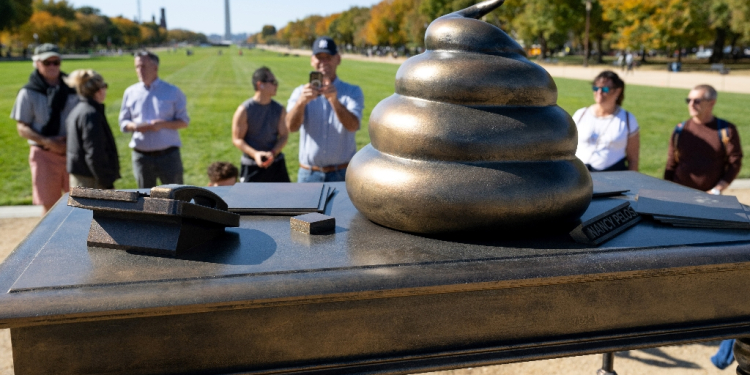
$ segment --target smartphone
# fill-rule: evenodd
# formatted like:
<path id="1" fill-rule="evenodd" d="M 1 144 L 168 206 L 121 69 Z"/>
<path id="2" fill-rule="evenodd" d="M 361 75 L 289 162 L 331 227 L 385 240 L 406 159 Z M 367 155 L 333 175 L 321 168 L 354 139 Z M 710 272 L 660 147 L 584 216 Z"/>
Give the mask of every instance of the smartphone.
<path id="1" fill-rule="evenodd" d="M 323 83 L 323 74 L 320 72 L 316 71 L 312 71 L 309 75 L 309 82 L 312 87 L 316 89 L 320 89 L 322 87 Z"/>

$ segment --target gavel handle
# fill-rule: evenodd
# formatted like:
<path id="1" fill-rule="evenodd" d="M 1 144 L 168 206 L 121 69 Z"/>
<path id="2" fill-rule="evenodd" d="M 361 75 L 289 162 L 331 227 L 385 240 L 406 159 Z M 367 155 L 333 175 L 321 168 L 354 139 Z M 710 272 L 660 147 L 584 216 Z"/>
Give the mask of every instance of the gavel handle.
<path id="1" fill-rule="evenodd" d="M 193 201 L 197 204 L 200 205 L 225 211 L 228 211 L 228 205 L 223 199 L 214 193 L 206 189 L 194 186 L 186 185 L 180 185 L 172 184 L 170 185 L 163 185 L 152 188 L 150 196 L 153 198 L 170 199 L 188 202 Z"/>

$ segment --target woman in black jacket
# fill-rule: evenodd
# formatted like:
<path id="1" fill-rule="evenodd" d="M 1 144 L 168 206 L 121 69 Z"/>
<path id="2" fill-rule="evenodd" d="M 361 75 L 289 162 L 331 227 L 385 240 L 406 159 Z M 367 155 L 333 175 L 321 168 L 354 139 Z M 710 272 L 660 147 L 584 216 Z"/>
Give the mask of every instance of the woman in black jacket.
<path id="1" fill-rule="evenodd" d="M 79 102 L 69 115 L 66 121 L 67 132 L 67 170 L 70 175 L 70 187 L 77 186 L 104 189 L 113 189 L 115 180 L 121 178 L 117 149 L 113 135 L 105 115 L 104 104 L 107 90 L 107 86 L 102 76 L 92 70 L 75 70 L 66 79 L 66 84 L 75 89 L 79 96 Z"/>

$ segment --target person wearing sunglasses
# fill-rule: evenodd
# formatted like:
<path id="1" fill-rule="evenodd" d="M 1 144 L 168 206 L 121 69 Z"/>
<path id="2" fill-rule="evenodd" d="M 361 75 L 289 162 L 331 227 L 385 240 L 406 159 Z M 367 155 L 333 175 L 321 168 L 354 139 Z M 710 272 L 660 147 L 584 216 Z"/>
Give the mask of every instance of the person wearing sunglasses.
<path id="1" fill-rule="evenodd" d="M 591 106 L 579 109 L 573 116 L 578 132 L 578 143 L 576 155 L 587 167 L 591 172 L 606 171 L 638 170 L 639 154 L 639 126 L 636 117 L 621 107 L 624 100 L 625 84 L 617 74 L 608 70 L 602 72 L 594 79 L 592 87 L 595 104 Z"/>
<path id="2" fill-rule="evenodd" d="M 17 122 L 17 133 L 27 140 L 30 147 L 29 161 L 32 179 L 32 202 L 36 205 L 42 205 L 44 212 L 48 211 L 65 192 L 69 191 L 69 178 L 66 168 L 66 135 L 65 120 L 78 101 L 76 93 L 61 79 L 66 76 L 61 71 L 61 57 L 57 45 L 46 43 L 36 47 L 32 58 L 35 69 L 30 75 L 28 83 L 19 91 L 11 112 L 10 117 Z"/>
<path id="3" fill-rule="evenodd" d="M 255 91 L 253 96 L 241 104 L 236 110 L 232 120 L 232 139 L 234 146 L 242 152 L 240 176 L 240 182 L 290 182 L 284 156 L 281 151 L 287 142 L 289 133 L 286 124 L 286 109 L 271 98 L 277 94 L 278 82 L 269 68 L 262 67 L 253 72 L 252 83 Z"/>
<path id="4" fill-rule="evenodd" d="M 743 156 L 739 135 L 734 124 L 714 116 L 713 111 L 718 95 L 716 90 L 711 85 L 699 85 L 690 91 L 685 101 L 691 118 L 676 126 L 671 136 L 664 176 L 665 180 L 671 181 L 686 186 L 718 195 L 730 184 L 739 173 Z"/>
<path id="5" fill-rule="evenodd" d="M 115 180 L 120 178 L 120 169 L 118 153 L 114 137 L 106 117 L 104 103 L 106 97 L 108 86 L 101 75 L 91 69 L 74 71 L 64 80 L 78 93 L 79 101 L 66 120 L 67 136 L 67 170 L 70 175 L 70 186 L 77 186 L 100 189 L 113 189 Z"/>

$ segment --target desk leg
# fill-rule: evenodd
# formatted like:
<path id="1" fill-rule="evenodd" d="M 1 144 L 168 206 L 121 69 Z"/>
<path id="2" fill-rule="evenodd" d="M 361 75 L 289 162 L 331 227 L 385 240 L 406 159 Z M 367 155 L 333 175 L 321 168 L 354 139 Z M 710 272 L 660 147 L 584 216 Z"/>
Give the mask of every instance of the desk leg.
<path id="1" fill-rule="evenodd" d="M 614 364 L 614 352 L 609 352 L 603 354 L 602 368 L 597 371 L 597 375 L 617 375 L 613 368 Z"/>
<path id="2" fill-rule="evenodd" d="M 750 337 L 736 339 L 734 345 L 733 349 L 735 358 L 737 360 L 738 364 L 736 371 L 737 375 L 750 375 Z"/>

